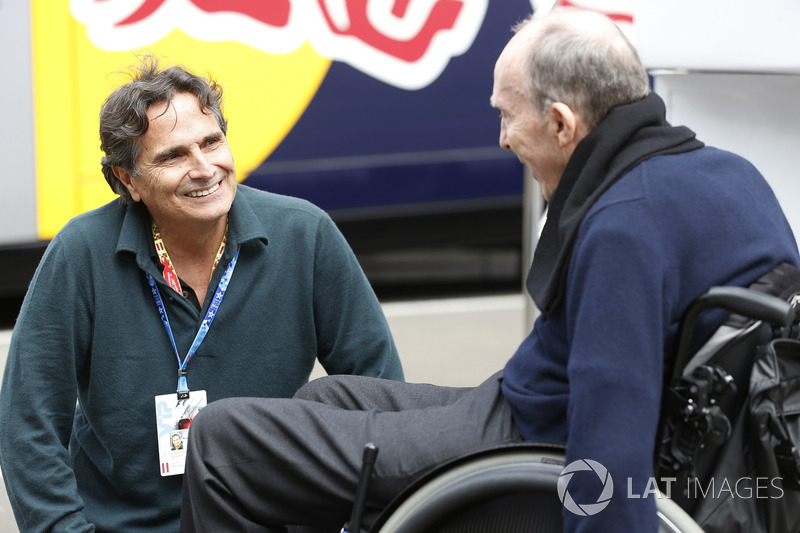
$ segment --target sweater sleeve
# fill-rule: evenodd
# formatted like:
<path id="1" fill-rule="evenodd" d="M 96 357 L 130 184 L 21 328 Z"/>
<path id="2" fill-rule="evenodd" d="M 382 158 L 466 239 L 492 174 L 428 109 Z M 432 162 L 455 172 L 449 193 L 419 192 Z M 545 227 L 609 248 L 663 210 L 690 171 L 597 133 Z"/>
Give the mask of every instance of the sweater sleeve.
<path id="1" fill-rule="evenodd" d="M 402 366 L 386 319 L 375 295 L 352 251 L 343 236 L 330 218 L 324 215 L 320 220 L 317 230 L 314 263 L 314 316 L 318 342 L 318 359 L 328 374 L 356 374 L 398 380 L 403 380 Z"/>
<path id="2" fill-rule="evenodd" d="M 67 260 L 64 242 L 56 237 L 45 254 L 31 283 L 14 330 L 0 392 L 0 462 L 11 505 L 21 531 L 93 531 L 95 527 L 86 521 L 81 512 L 84 504 L 78 494 L 75 476 L 70 464 L 68 450 L 76 404 L 76 363 L 82 350 L 85 357 L 88 344 L 90 319 L 87 304 L 88 284 Z"/>
<path id="3" fill-rule="evenodd" d="M 670 270 L 669 260 L 657 242 L 657 232 L 641 203 L 631 202 L 610 217 L 599 216 L 585 221 L 572 257 L 566 294 L 567 332 L 571 348 L 567 370 L 570 386 L 566 464 L 587 459 L 595 461 L 606 468 L 613 483 L 613 493 L 606 507 L 584 507 L 587 516 L 565 509 L 565 532 L 619 531 L 655 532 L 657 528 L 652 463 L 661 396 L 665 334 L 670 303 L 665 301 L 665 273 Z M 580 504 L 596 504 L 601 493 L 597 473 L 586 470 L 574 475 L 568 487 L 573 501 Z"/>

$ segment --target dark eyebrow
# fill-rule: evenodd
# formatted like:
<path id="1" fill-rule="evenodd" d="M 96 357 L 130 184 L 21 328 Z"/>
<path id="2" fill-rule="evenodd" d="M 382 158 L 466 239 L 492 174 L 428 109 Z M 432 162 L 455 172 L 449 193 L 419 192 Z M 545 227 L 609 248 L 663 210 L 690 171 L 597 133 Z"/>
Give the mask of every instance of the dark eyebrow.
<path id="1" fill-rule="evenodd" d="M 208 144 L 212 142 L 215 142 L 220 141 L 224 138 L 224 134 L 220 131 L 210 134 L 203 139 L 203 144 Z"/>
<path id="2" fill-rule="evenodd" d="M 183 155 L 186 151 L 186 147 L 182 146 L 176 146 L 167 149 L 157 154 L 156 155 L 153 160 L 157 163 L 161 163 L 175 156 Z"/>
<path id="3" fill-rule="evenodd" d="M 162 163 L 173 157 L 182 155 L 187 152 L 187 147 L 183 146 L 176 146 L 167 149 L 155 155 L 153 161 L 157 163 Z M 221 131 L 219 132 L 212 133 L 203 138 L 202 144 L 206 145 L 210 143 L 220 141 L 224 139 L 224 135 Z"/>

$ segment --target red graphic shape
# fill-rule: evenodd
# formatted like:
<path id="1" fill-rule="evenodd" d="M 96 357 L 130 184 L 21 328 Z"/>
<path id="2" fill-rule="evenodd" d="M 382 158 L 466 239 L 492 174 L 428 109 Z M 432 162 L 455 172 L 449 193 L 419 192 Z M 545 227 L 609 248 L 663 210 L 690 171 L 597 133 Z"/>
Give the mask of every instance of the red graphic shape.
<path id="1" fill-rule="evenodd" d="M 241 13 L 270 26 L 282 27 L 288 23 L 289 16 L 291 9 L 291 0 L 265 0 L 258 2 L 253 2 L 249 0 L 189 0 L 196 6 L 207 13 L 224 12 L 232 12 Z M 137 10 L 129 16 L 115 25 L 122 26 L 137 23 L 151 16 L 166 0 L 145 0 Z"/>
<path id="2" fill-rule="evenodd" d="M 346 31 L 336 26 L 330 16 L 325 4 L 325 0 L 318 0 L 324 16 L 331 30 L 338 35 L 347 35 L 355 37 L 367 44 L 381 51 L 399 59 L 412 63 L 420 59 L 428 49 L 434 36 L 440 31 L 452 28 L 463 6 L 463 0 L 440 0 L 434 6 L 421 30 L 412 38 L 408 40 L 397 40 L 383 34 L 372 25 L 367 16 L 367 4 L 369 0 L 347 0 L 346 4 L 351 26 Z M 392 10 L 394 16 L 401 18 L 405 15 L 410 0 L 395 0 Z"/>
<path id="3" fill-rule="evenodd" d="M 609 12 L 598 10 L 597 11 L 603 14 L 612 20 L 616 22 L 622 22 L 626 23 L 633 24 L 633 14 Z M 583 7 L 573 3 L 569 0 L 560 0 L 557 5 L 565 7 Z"/>

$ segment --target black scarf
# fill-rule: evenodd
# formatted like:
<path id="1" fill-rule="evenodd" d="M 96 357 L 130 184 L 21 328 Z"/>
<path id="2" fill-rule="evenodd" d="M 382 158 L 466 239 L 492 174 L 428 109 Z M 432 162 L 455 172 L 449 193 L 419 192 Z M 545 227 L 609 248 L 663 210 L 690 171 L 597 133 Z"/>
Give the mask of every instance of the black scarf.
<path id="1" fill-rule="evenodd" d="M 590 208 L 616 181 L 637 164 L 653 156 L 686 152 L 702 147 L 703 143 L 695 138 L 695 133 L 683 126 L 673 127 L 666 120 L 664 103 L 654 92 L 642 100 L 613 108 L 597 127 L 581 140 L 570 158 L 560 181 L 550 200 L 547 220 L 536 248 L 531 268 L 526 281 L 526 286 L 538 308 L 544 313 L 552 312 L 563 298 L 569 261 L 580 224 Z"/>

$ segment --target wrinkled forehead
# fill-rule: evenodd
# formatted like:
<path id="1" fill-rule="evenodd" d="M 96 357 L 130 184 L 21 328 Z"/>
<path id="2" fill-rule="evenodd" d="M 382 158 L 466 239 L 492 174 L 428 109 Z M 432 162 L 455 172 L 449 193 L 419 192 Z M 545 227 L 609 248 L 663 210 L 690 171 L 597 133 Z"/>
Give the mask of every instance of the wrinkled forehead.
<path id="1" fill-rule="evenodd" d="M 516 35 L 508 44 L 499 57 L 495 65 L 493 91 L 491 99 L 491 103 L 493 107 L 497 107 L 501 105 L 501 101 L 506 98 L 511 94 L 518 94 L 526 92 L 526 88 L 524 76 L 525 71 L 524 64 L 527 56 L 526 51 L 525 41 L 519 40 L 515 42 Z"/>
<path id="2" fill-rule="evenodd" d="M 149 120 L 151 123 L 155 120 L 159 119 L 168 115 L 175 115 L 175 110 L 171 99 L 169 100 L 163 100 L 155 102 L 149 105 L 146 112 Z"/>
<path id="3" fill-rule="evenodd" d="M 188 110 L 192 110 L 196 107 L 200 112 L 206 115 L 212 115 L 213 113 L 211 109 L 204 106 L 198 97 L 194 93 L 181 91 L 173 93 L 166 99 L 156 101 L 150 104 L 147 108 L 147 115 L 150 120 L 166 115 L 178 113 L 178 108 Z"/>
<path id="4" fill-rule="evenodd" d="M 495 74 L 490 104 L 495 108 L 503 108 L 509 106 L 509 100 L 522 89 L 521 78 L 516 69 L 510 68 L 510 66 L 498 63 Z"/>

